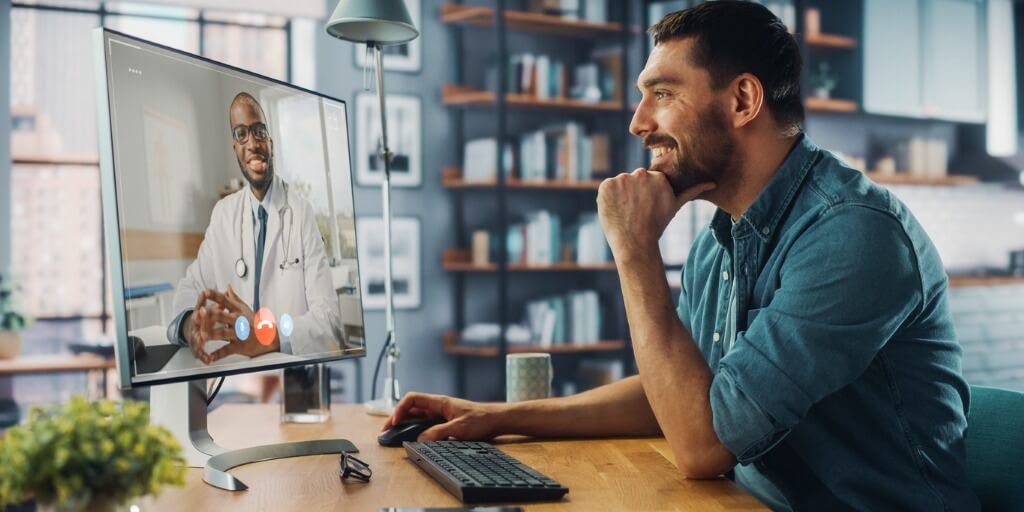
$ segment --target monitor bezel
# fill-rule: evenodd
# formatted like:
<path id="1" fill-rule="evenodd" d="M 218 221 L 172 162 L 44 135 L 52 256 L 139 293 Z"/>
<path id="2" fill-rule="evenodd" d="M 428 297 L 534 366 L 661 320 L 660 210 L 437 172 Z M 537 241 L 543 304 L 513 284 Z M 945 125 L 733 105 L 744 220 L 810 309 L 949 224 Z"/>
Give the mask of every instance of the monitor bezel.
<path id="1" fill-rule="evenodd" d="M 252 77 L 340 104 L 345 113 L 346 130 L 349 124 L 349 114 L 346 101 L 332 96 L 198 55 L 104 27 L 96 27 L 93 34 L 97 87 L 97 117 L 99 125 L 98 133 L 103 224 L 110 272 L 114 325 L 116 332 L 115 357 L 121 390 L 279 369 L 365 357 L 367 352 L 365 334 L 362 347 L 358 352 L 347 351 L 330 356 L 256 365 L 252 367 L 220 370 L 210 367 L 211 371 L 194 374 L 148 379 L 142 382 L 135 382 L 132 373 L 133 348 L 128 341 L 127 311 L 124 295 L 124 277 L 116 170 L 114 163 L 113 122 L 110 106 L 112 100 L 108 83 L 107 43 L 115 36 L 170 52 Z M 346 134 L 348 165 L 352 169 L 351 137 Z M 354 199 L 355 189 L 354 176 L 349 172 L 350 188 Z M 365 333 L 365 311 L 360 300 L 360 314 Z M 356 272 L 357 282 L 361 282 L 358 262 Z"/>

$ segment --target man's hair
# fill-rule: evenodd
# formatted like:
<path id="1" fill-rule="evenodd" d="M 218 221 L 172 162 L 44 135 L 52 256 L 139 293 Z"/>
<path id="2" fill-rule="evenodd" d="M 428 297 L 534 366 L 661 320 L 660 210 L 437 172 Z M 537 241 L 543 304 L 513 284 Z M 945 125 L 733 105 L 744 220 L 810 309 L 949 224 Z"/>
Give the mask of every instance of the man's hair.
<path id="1" fill-rule="evenodd" d="M 802 130 L 804 115 L 800 85 L 802 60 L 796 40 L 779 19 L 762 5 L 742 0 L 718 0 L 706 2 L 694 7 L 669 14 L 648 30 L 656 45 L 669 41 L 694 37 L 692 64 L 708 71 L 713 89 L 721 89 L 742 73 L 750 73 L 759 79 L 765 91 L 765 100 L 776 123 L 785 135 L 795 135 Z"/>

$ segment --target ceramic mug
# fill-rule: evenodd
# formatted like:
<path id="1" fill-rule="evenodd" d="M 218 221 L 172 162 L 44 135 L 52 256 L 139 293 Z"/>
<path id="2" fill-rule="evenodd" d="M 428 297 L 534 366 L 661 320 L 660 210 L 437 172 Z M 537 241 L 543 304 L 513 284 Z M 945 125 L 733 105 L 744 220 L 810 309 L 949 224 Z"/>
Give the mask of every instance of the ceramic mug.
<path id="1" fill-rule="evenodd" d="M 506 379 L 507 403 L 546 398 L 551 397 L 551 388 L 553 376 L 550 354 L 544 353 L 524 353 L 520 354 L 508 354 L 506 360 Z"/>

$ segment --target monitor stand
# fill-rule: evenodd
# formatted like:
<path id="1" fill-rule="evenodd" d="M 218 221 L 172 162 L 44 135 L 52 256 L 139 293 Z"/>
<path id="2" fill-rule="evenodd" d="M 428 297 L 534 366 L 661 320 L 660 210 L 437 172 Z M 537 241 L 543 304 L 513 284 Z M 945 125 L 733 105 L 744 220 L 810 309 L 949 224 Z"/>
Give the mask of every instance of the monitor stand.
<path id="1" fill-rule="evenodd" d="M 352 442 L 344 439 L 328 439 L 271 444 L 234 450 L 228 450 L 216 444 L 207 430 L 207 412 L 205 379 L 155 386 L 150 388 L 150 422 L 168 429 L 182 446 L 186 463 L 191 467 L 204 467 L 203 479 L 208 484 L 222 489 L 234 491 L 244 490 L 249 487 L 227 472 L 235 467 L 255 462 L 299 456 L 329 454 L 347 452 L 354 453 L 359 451 Z"/>

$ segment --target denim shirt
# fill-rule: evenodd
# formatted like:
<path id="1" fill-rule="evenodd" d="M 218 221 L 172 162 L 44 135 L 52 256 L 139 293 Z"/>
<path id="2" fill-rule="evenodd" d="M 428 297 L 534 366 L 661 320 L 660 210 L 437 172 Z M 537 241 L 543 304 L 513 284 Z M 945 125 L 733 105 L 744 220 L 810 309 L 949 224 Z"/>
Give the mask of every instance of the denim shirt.
<path id="1" fill-rule="evenodd" d="M 961 375 L 961 355 L 947 301 L 947 276 L 931 240 L 906 207 L 891 194 L 802 136 L 764 190 L 736 223 L 721 209 L 695 240 L 684 271 L 677 313 L 704 355 L 714 375 L 709 394 L 717 438 L 737 457 L 736 481 L 774 508 L 800 510 L 979 510 L 979 504 L 966 478 L 964 442 L 969 391 Z M 726 354 L 723 349 L 731 286 L 736 286 L 735 338 Z"/>

